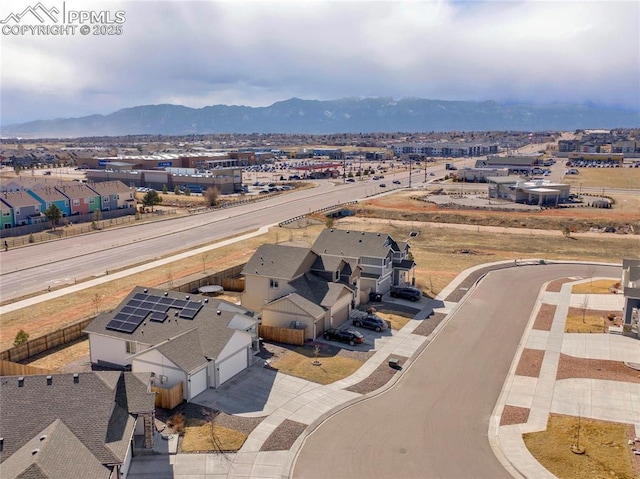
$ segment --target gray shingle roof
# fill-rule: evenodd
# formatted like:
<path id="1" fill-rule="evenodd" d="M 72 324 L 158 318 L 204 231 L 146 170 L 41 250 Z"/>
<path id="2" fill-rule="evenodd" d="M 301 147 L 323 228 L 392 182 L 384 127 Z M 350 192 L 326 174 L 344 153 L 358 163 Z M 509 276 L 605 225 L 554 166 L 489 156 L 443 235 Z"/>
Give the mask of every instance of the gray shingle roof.
<path id="1" fill-rule="evenodd" d="M 88 333 L 97 334 L 140 343 L 153 347 L 157 346 L 161 352 L 174 360 L 180 367 L 184 367 L 186 372 L 192 371 L 207 362 L 207 357 L 215 359 L 222 350 L 236 330 L 227 326 L 235 315 L 250 312 L 249 310 L 222 300 L 195 294 L 188 295 L 192 302 L 202 301 L 203 306 L 192 320 L 176 316 L 177 310 L 169 308 L 168 317 L 163 323 L 146 320 L 132 334 L 106 329 L 107 325 L 120 310 L 125 307 L 130 299 L 137 294 L 145 291 L 156 296 L 164 296 L 165 290 L 137 287 L 120 303 L 116 309 L 108 313 L 101 313 L 84 331 Z M 166 297 L 185 300 L 187 294 L 169 291 Z M 186 343 L 185 333 L 190 333 L 188 337 L 195 342 Z"/>
<path id="2" fill-rule="evenodd" d="M 12 471 L 29 469 L 24 478 L 41 473 L 46 477 L 105 477 L 99 474 L 90 475 L 96 462 L 104 465 L 122 463 L 134 430 L 135 422 L 132 413 L 153 411 L 155 396 L 147 391 L 150 375 L 115 372 L 79 373 L 76 382 L 73 374 L 52 374 L 49 381 L 45 375 L 25 376 L 21 382 L 17 376 L 0 378 L 0 435 L 3 439 L 0 461 L 3 465 L 3 479 L 5 462 Z M 63 449 L 87 467 L 85 474 L 55 475 L 49 471 L 49 465 L 58 463 L 45 461 L 46 454 L 32 464 L 26 462 L 19 451 L 31 442 L 55 422 L 55 433 L 49 439 L 57 439 L 47 444 L 47 452 Z M 87 450 L 94 459 L 87 459 Z"/>
<path id="3" fill-rule="evenodd" d="M 332 307 L 341 296 L 350 290 L 347 286 L 342 283 L 330 282 L 317 277 L 311 274 L 305 274 L 304 276 L 293 281 L 291 284 L 299 295 L 312 302 L 328 309 Z"/>
<path id="4" fill-rule="evenodd" d="M 347 230 L 331 229 L 323 229 L 311 248 L 317 255 L 326 255 L 341 256 L 355 258 L 363 256 L 378 258 L 385 258 L 388 254 L 393 241 L 389 236 L 385 234 Z"/>
<path id="5" fill-rule="evenodd" d="M 267 308 L 272 304 L 285 300 L 289 301 L 313 317 L 320 317 L 325 314 L 325 309 L 306 298 L 297 293 L 291 293 L 283 297 L 276 299 L 264 307 Z"/>
<path id="6" fill-rule="evenodd" d="M 106 467 L 93 455 L 60 419 L 57 419 L 37 434 L 4 462 L 0 466 L 0 471 L 2 479 L 31 479 L 40 478 L 44 479 L 91 478 L 100 478 L 109 479 L 110 469 Z"/>
<path id="7" fill-rule="evenodd" d="M 310 258 L 313 254 L 309 248 L 284 245 L 275 245 L 267 244 L 259 247 L 244 267 L 242 273 L 246 275 L 257 275 L 288 280 L 292 279 L 302 274 L 306 271 L 305 265 L 313 259 Z"/>

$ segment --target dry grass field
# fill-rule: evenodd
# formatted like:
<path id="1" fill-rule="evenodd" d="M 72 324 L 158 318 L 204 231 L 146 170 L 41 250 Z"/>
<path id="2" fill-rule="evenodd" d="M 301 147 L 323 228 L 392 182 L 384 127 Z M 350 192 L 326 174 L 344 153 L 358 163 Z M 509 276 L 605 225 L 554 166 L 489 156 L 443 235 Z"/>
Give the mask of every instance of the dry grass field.
<path id="1" fill-rule="evenodd" d="M 579 175 L 565 175 L 562 181 L 575 187 L 583 186 L 584 187 L 605 188 L 605 194 L 607 188 L 636 189 L 640 189 L 640 168 L 578 168 Z"/>
<path id="2" fill-rule="evenodd" d="M 548 419 L 547 430 L 523 435 L 526 446 L 536 459 L 548 470 L 561 479 L 610 478 L 627 479 L 638 478 L 637 471 L 634 467 L 627 441 L 629 434 L 630 425 L 552 414 Z M 574 454 L 570 447 L 576 443 L 578 430 L 580 430 L 579 447 L 584 450 L 584 454 Z"/>

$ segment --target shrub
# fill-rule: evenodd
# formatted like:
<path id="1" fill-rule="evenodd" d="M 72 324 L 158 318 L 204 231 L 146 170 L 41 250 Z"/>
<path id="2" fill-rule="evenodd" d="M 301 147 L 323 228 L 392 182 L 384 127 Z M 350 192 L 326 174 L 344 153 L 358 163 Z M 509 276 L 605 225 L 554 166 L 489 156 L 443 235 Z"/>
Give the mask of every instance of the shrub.
<path id="1" fill-rule="evenodd" d="M 20 329 L 16 335 L 13 345 L 18 346 L 27 342 L 29 338 L 29 334 L 27 333 L 22 329 Z"/>

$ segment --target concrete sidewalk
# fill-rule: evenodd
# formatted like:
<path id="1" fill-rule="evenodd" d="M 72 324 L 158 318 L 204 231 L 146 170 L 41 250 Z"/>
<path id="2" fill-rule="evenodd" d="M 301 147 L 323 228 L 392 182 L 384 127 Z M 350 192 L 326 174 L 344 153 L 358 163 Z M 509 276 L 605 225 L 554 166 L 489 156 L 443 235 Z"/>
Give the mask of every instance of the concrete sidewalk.
<path id="1" fill-rule="evenodd" d="M 514 477 L 541 478 L 555 477 L 534 459 L 524 444 L 522 433 L 545 430 L 550 412 L 575 415 L 635 424 L 636 434 L 640 436 L 640 384 L 618 383 L 586 379 L 555 380 L 560 353 L 583 357 L 640 363 L 640 350 L 637 340 L 614 334 L 564 334 L 564 322 L 570 305 L 583 303 L 581 298 L 572 298 L 571 287 L 574 283 L 565 283 L 560 293 L 541 291 L 535 307 L 490 422 L 489 440 L 498 459 Z M 375 354 L 354 374 L 340 381 L 324 386 L 273 371 L 271 375 L 266 374 L 262 364 L 256 364 L 218 389 L 210 389 L 195 398 L 195 403 L 243 416 L 266 417 L 252 432 L 239 452 L 232 454 L 181 454 L 166 456 L 143 456 L 133 460 L 129 477 L 133 479 L 174 477 L 179 478 L 281 478 L 289 476 L 294 459 L 303 442 L 304 434 L 296 440 L 290 450 L 270 452 L 259 451 L 271 434 L 283 421 L 289 420 L 308 425 L 317 425 L 336 411 L 367 396 L 345 390 L 366 378 L 391 355 L 413 358 L 432 340 L 447 323 L 447 317 L 428 338 L 412 332 L 432 312 L 451 314 L 459 304 L 441 300 L 458 288 L 469 275 L 488 265 L 482 265 L 463 272 L 434 300 L 426 302 L 422 310 L 399 331 L 377 344 Z M 546 350 L 539 378 L 516 376 L 515 371 L 524 348 Z M 532 330 L 539 305 L 543 302 L 557 305 L 551 331 Z M 523 424 L 500 426 L 500 417 L 505 406 L 516 406 L 530 409 L 528 421 Z M 620 310 L 619 297 L 611 295 L 590 295 L 588 309 Z M 401 376 L 399 372 L 384 388 L 390 387 Z"/>
<path id="2" fill-rule="evenodd" d="M 515 358 L 490 422 L 489 438 L 496 455 L 507 469 L 516 477 L 537 478 L 555 478 L 553 474 L 546 469 L 531 455 L 524 442 L 521 434 L 546 430 L 549 413 L 555 413 L 609 421 L 634 424 L 636 436 L 640 435 L 640 384 L 616 381 L 578 378 L 555 380 L 561 353 L 576 357 L 620 361 L 634 363 L 640 362 L 640 346 L 637 339 L 615 334 L 581 334 L 564 332 L 565 321 L 569 307 L 582 307 L 585 295 L 571 295 L 572 285 L 585 281 L 578 280 L 563 285 L 559 294 L 541 291 L 538 304 L 545 303 L 555 305 L 556 309 L 550 331 L 532 329 L 538 310 L 533 311 L 519 350 Z M 515 372 L 524 348 L 546 351 L 538 378 L 516 375 Z M 604 311 L 623 309 L 618 295 L 588 295 L 589 308 Z M 506 405 L 529 409 L 528 419 L 526 423 L 500 426 L 500 418 Z"/>

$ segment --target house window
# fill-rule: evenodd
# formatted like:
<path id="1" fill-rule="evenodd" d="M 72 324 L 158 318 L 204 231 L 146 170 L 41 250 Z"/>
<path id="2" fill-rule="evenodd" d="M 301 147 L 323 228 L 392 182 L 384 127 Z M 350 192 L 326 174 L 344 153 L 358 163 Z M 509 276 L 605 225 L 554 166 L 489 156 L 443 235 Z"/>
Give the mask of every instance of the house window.
<path id="1" fill-rule="evenodd" d="M 109 196 L 106 196 L 102 198 L 102 201 L 105 202 L 109 202 Z"/>
<path id="2" fill-rule="evenodd" d="M 136 352 L 136 343 L 132 341 L 126 341 L 126 353 L 129 354 L 135 354 Z"/>
<path id="3" fill-rule="evenodd" d="M 89 198 L 89 204 L 94 204 L 95 202 L 95 198 Z"/>
<path id="4" fill-rule="evenodd" d="M 73 205 L 76 206 L 78 206 L 80 204 L 80 200 L 78 199 L 74 199 L 73 201 Z"/>
<path id="5" fill-rule="evenodd" d="M 270 279 L 269 287 L 272 289 L 276 289 L 279 288 L 279 281 L 276 279 Z"/>

